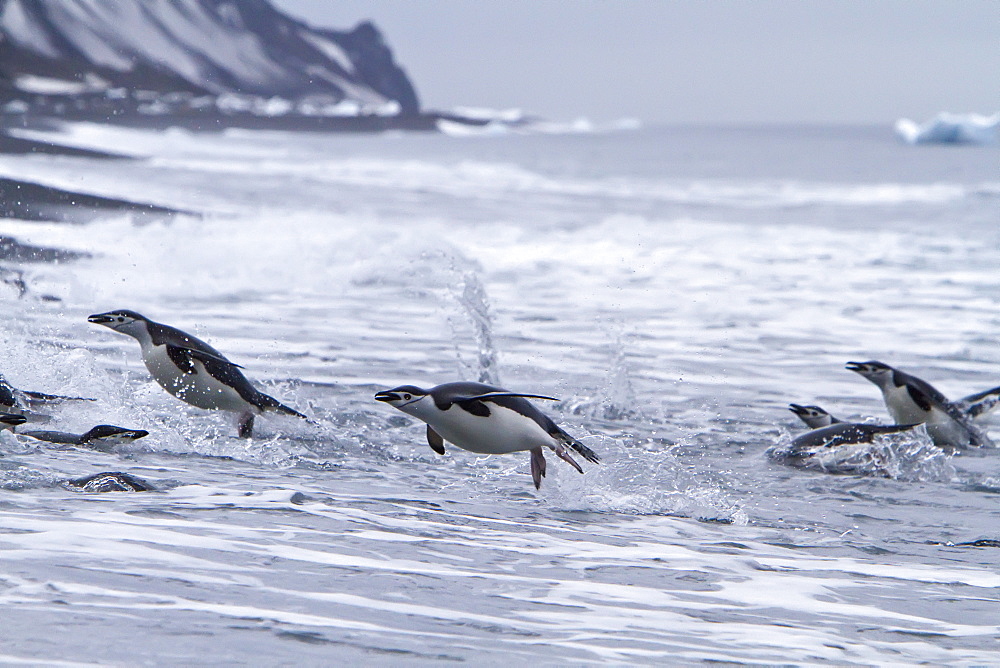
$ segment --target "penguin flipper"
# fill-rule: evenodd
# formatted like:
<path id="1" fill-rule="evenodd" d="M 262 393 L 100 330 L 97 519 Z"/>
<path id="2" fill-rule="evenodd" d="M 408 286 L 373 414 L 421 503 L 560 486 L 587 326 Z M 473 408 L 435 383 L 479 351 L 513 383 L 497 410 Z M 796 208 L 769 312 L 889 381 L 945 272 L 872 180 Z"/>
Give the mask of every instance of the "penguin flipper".
<path id="1" fill-rule="evenodd" d="M 915 384 L 911 383 L 906 385 L 906 388 L 908 393 L 915 403 L 924 411 L 929 412 L 932 408 L 933 404 L 931 396 Z"/>
<path id="2" fill-rule="evenodd" d="M 489 407 L 482 401 L 475 398 L 461 399 L 457 399 L 453 402 L 464 410 L 478 417 L 489 417 L 491 414 Z"/>
<path id="3" fill-rule="evenodd" d="M 956 402 L 957 406 L 971 417 L 975 419 L 979 419 L 984 417 L 990 413 L 1000 405 L 1000 386 L 986 391 L 967 396 Z"/>
<path id="4" fill-rule="evenodd" d="M 193 360 L 199 360 L 208 370 L 209 364 L 222 365 L 239 369 L 245 368 L 232 362 L 224 357 L 201 350 L 167 343 L 166 346 L 168 355 L 173 362 L 187 373 L 196 373 L 192 361 Z M 213 373 L 213 376 L 220 378 Z"/>
<path id="5" fill-rule="evenodd" d="M 437 454 L 441 455 L 445 454 L 444 438 L 439 434 L 429 425 L 427 425 L 426 432 L 427 441 L 429 445 Z"/>
<path id="6" fill-rule="evenodd" d="M 466 401 L 488 401 L 492 399 L 507 397 L 513 397 L 530 398 L 553 401 L 560 401 L 556 398 L 542 395 L 502 391 L 497 391 L 471 396 L 458 398 L 455 402 Z"/>
<path id="7" fill-rule="evenodd" d="M 456 397 L 451 401 L 472 414 L 481 417 L 489 417 L 491 412 L 486 403 L 491 401 L 500 405 L 504 405 L 503 402 L 495 400 L 507 398 L 531 398 L 555 401 L 559 399 L 542 395 L 531 394 L 501 391 L 496 391 L 477 395 Z"/>
<path id="8" fill-rule="evenodd" d="M 258 391 L 246 378 L 240 370 L 242 367 L 210 353 L 166 343 L 167 353 L 171 361 L 184 372 L 190 374 L 199 373 L 195 363 L 199 362 L 209 375 L 223 384 L 233 388 L 247 402 L 263 410 L 268 408 L 278 410 L 281 404 L 272 398 Z M 259 397 L 264 397 L 270 401 L 263 400 Z"/>

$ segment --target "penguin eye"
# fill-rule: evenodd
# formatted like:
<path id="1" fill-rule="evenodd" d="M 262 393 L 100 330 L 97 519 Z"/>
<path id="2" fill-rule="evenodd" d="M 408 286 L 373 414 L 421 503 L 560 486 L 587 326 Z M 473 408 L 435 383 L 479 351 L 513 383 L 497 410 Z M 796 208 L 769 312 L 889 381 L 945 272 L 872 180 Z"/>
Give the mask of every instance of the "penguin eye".
<path id="1" fill-rule="evenodd" d="M 404 400 L 409 400 L 412 398 L 410 394 L 409 395 L 408 393 L 403 395 Z"/>
<path id="2" fill-rule="evenodd" d="M 119 322 L 123 322 L 125 321 L 124 317 L 119 316 L 118 318 L 117 316 L 117 321 Z"/>

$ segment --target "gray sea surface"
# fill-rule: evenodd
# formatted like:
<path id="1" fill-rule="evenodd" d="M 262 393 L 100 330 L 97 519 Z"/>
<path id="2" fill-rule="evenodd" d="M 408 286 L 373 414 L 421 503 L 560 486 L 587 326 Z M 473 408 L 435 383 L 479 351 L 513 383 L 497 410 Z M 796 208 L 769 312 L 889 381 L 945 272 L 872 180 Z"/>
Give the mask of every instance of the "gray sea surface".
<path id="1" fill-rule="evenodd" d="M 5 431 L 0 437 L 0 662 L 54 665 L 329 665 L 335 663 L 613 664 L 982 665 L 997 664 L 1000 618 L 1000 452 L 944 453 L 920 430 L 851 450 L 858 467 L 848 476 L 788 467 L 767 457 L 804 430 L 786 406 L 817 403 L 846 420 L 890 422 L 875 386 L 843 368 L 846 361 L 880 360 L 922 377 L 953 399 L 1000 384 L 1000 148 L 903 146 L 886 127 L 676 127 L 602 133 L 479 136 L 152 132 L 79 124 L 57 134 L 23 134 L 138 156 L 134 162 L 50 156 L 4 156 L 0 175 L 197 212 L 159 220 L 115 214 L 82 224 L 0 220 L 0 236 L 90 254 L 73 262 L 25 264 L 26 295 L 0 284 L 2 374 L 17 387 L 96 399 L 50 405 L 42 428 L 82 431 L 100 422 L 150 430 L 150 436 L 107 453 L 48 446 Z M 559 397 L 538 406 L 603 458 L 581 475 L 551 455 L 542 489 L 532 488 L 527 454 L 483 457 L 451 447 L 440 457 L 426 445 L 422 424 L 372 399 L 376 391 L 407 383 L 428 387 L 457 379 L 485 379 L 513 390 Z M 151 382 L 134 340 L 86 322 L 87 314 L 126 307 L 198 335 L 226 354 L 266 391 L 314 418 L 260 417 L 253 440 L 236 439 L 233 417 L 188 407 Z M 67 489 L 61 481 L 101 471 L 126 471 L 158 486 L 158 492 L 87 494 Z"/>

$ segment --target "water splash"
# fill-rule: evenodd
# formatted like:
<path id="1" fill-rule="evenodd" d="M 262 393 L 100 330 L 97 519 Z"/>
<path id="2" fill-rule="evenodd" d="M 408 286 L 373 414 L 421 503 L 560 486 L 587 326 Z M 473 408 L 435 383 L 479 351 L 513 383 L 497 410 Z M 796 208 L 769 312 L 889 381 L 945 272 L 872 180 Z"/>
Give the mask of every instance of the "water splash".
<path id="1" fill-rule="evenodd" d="M 568 404 L 568 411 L 596 420 L 619 421 L 644 417 L 641 411 L 636 408 L 639 404 L 632 380 L 632 367 L 628 356 L 631 333 L 619 322 L 615 327 L 611 346 L 612 356 L 608 373 L 605 378 L 605 383 L 597 397 L 584 399 Z"/>
<path id="2" fill-rule="evenodd" d="M 601 464 L 587 467 L 583 476 L 561 469 L 542 490 L 543 496 L 549 504 L 559 509 L 632 514 L 655 514 L 676 515 L 703 520 L 745 525 L 750 518 L 739 502 L 723 489 L 696 477 L 668 450 L 638 448 L 619 439 L 603 437 L 593 448 L 601 454 Z"/>
<path id="3" fill-rule="evenodd" d="M 450 283 L 450 294 L 460 307 L 471 329 L 476 348 L 476 360 L 474 365 L 467 364 L 462 358 L 458 328 L 453 319 L 449 318 L 455 340 L 456 351 L 460 364 L 469 375 L 475 377 L 480 382 L 500 387 L 498 352 L 493 337 L 493 319 L 485 287 L 478 273 L 472 269 L 463 270 L 453 264 L 453 272 L 461 274 L 461 281 Z"/>
<path id="4" fill-rule="evenodd" d="M 955 479 L 957 472 L 951 461 L 951 456 L 933 444 L 921 426 L 909 433 L 878 435 L 872 443 L 847 444 L 819 449 L 813 454 L 805 456 L 793 456 L 791 436 L 783 436 L 779 442 L 767 450 L 766 454 L 771 460 L 801 468 L 828 473 L 882 477 L 911 482 L 948 482 Z"/>

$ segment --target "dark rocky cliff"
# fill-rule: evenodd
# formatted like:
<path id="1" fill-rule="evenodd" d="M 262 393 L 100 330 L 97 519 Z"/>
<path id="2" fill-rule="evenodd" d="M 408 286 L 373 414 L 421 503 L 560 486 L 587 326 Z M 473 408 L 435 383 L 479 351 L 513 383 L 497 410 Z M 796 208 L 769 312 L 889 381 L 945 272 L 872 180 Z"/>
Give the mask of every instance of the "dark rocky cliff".
<path id="1" fill-rule="evenodd" d="M 55 115 L 84 116 L 89 112 L 114 116 L 140 112 L 148 115 L 224 111 L 273 116 L 292 114 L 346 117 L 352 115 L 409 116 L 420 114 L 420 105 L 415 88 L 374 25 L 365 21 L 349 31 L 315 28 L 276 9 L 266 0 L 0 0 L 0 98 L 8 113 L 40 108 Z"/>

